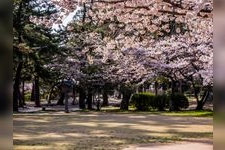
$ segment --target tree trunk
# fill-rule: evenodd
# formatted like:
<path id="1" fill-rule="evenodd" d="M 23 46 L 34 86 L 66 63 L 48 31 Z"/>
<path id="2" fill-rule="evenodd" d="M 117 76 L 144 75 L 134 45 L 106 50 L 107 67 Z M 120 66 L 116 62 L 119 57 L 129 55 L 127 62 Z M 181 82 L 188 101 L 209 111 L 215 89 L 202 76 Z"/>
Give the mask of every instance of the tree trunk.
<path id="1" fill-rule="evenodd" d="M 33 81 L 32 88 L 31 97 L 31 101 L 33 101 L 34 103 L 35 99 L 35 83 Z"/>
<path id="2" fill-rule="evenodd" d="M 142 87 L 144 89 L 141 91 L 146 92 L 145 85 L 144 83 Z"/>
<path id="3" fill-rule="evenodd" d="M 83 88 L 79 88 L 79 108 L 81 109 L 85 109 L 86 108 L 85 104 L 86 94 L 85 90 Z"/>
<path id="4" fill-rule="evenodd" d="M 194 90 L 194 95 L 196 99 L 197 103 L 196 109 L 194 110 L 203 110 L 204 109 L 204 105 L 206 101 L 207 97 L 208 97 L 210 92 L 209 91 L 210 89 L 209 88 L 205 89 L 203 95 L 201 99 L 199 99 L 200 88 L 195 86 L 195 85 L 196 84 L 192 83 Z"/>
<path id="5" fill-rule="evenodd" d="M 143 87 L 143 85 L 140 85 L 138 88 L 138 93 L 140 93 L 144 92 Z"/>
<path id="6" fill-rule="evenodd" d="M 158 93 L 158 83 L 159 82 L 155 81 L 155 94 L 157 97 Z"/>
<path id="7" fill-rule="evenodd" d="M 171 85 L 171 96 L 169 100 L 169 111 L 174 111 L 175 110 L 174 105 L 173 95 L 175 92 L 175 81 L 172 80 Z"/>
<path id="8" fill-rule="evenodd" d="M 64 93 L 65 97 L 65 113 L 69 113 L 69 107 L 68 100 L 69 98 L 68 93 Z"/>
<path id="9" fill-rule="evenodd" d="M 61 90 L 60 92 L 60 98 L 57 103 L 57 105 L 64 105 L 65 93 L 64 94 Z"/>
<path id="10" fill-rule="evenodd" d="M 20 90 L 19 91 L 19 107 L 23 107 L 22 108 L 24 107 L 23 102 L 23 96 Z"/>
<path id="11" fill-rule="evenodd" d="M 22 101 L 23 105 L 26 105 L 25 100 L 25 89 L 24 91 L 25 85 L 25 81 L 23 81 L 22 84 Z"/>
<path id="12" fill-rule="evenodd" d="M 174 111 L 175 110 L 174 106 L 174 102 L 173 97 L 174 93 L 171 94 L 171 99 L 169 101 L 169 111 Z"/>
<path id="13" fill-rule="evenodd" d="M 123 90 L 122 88 L 122 94 L 123 96 L 120 107 L 121 110 L 129 110 L 129 101 L 131 97 L 132 93 L 131 90 L 126 87 L 125 86 Z"/>
<path id="14" fill-rule="evenodd" d="M 184 87 L 184 83 L 185 82 L 181 81 L 179 83 L 179 89 L 180 93 L 184 94 L 184 90 L 183 85 Z"/>
<path id="15" fill-rule="evenodd" d="M 119 90 L 118 93 L 118 94 L 117 98 L 120 99 L 122 98 L 122 94 Z"/>
<path id="16" fill-rule="evenodd" d="M 76 101 L 76 89 L 74 85 L 73 88 L 73 98 L 72 105 L 75 105 Z"/>
<path id="17" fill-rule="evenodd" d="M 23 67 L 23 63 L 24 62 L 20 61 L 17 67 L 16 73 L 14 81 L 13 90 L 13 110 L 14 112 L 18 112 L 19 111 L 18 108 L 18 103 L 20 88 L 21 72 Z M 21 23 L 21 18 L 22 20 L 21 14 L 23 9 L 23 5 L 24 1 L 21 1 L 19 5 L 19 7 L 17 15 L 19 19 L 18 22 L 19 23 L 18 26 L 18 39 L 19 43 L 22 43 L 22 35 L 21 37 L 23 25 Z M 19 58 L 22 60 L 22 55 L 20 52 Z"/>
<path id="18" fill-rule="evenodd" d="M 90 89 L 88 89 L 88 95 L 87 99 L 88 109 L 90 110 L 94 109 L 92 107 L 92 96 L 93 98 L 92 93 Z"/>
<path id="19" fill-rule="evenodd" d="M 127 93 L 126 95 L 124 92 L 123 97 L 121 103 L 120 109 L 123 110 L 129 110 L 129 102 L 131 95 L 132 94 Z"/>
<path id="20" fill-rule="evenodd" d="M 196 110 L 203 110 L 204 105 L 203 102 L 204 101 L 198 101 L 197 104 Z"/>
<path id="21" fill-rule="evenodd" d="M 18 112 L 18 106 L 19 92 L 20 81 L 22 68 L 23 64 L 21 61 L 18 65 L 16 72 L 14 84 L 13 89 L 13 111 Z"/>
<path id="22" fill-rule="evenodd" d="M 108 95 L 107 91 L 103 89 L 103 101 L 102 106 L 109 106 Z"/>
<path id="23" fill-rule="evenodd" d="M 175 94 L 179 93 L 179 86 L 177 81 L 173 80 L 172 79 L 171 90 L 172 88 L 171 93 L 171 97 L 169 101 L 169 111 L 179 111 L 180 109 L 178 106 L 178 105 L 174 98 L 175 98 L 174 95 Z"/>
<path id="24" fill-rule="evenodd" d="M 19 90 L 19 107 L 22 107 L 23 108 L 24 107 L 24 82 L 22 81 L 22 89 L 20 88 L 20 90 Z M 21 90 L 23 90 L 21 91 Z"/>
<path id="25" fill-rule="evenodd" d="M 197 101 L 197 105 L 196 110 L 204 110 L 204 106 L 206 102 L 209 97 L 210 93 L 210 87 L 208 87 L 204 92 L 203 97 L 201 98 L 202 99 Z"/>
<path id="26" fill-rule="evenodd" d="M 100 96 L 98 91 L 97 100 L 97 106 L 96 104 L 97 108 L 97 111 L 100 111 L 101 107 L 100 102 Z"/>
<path id="27" fill-rule="evenodd" d="M 40 100 L 40 93 L 39 82 L 39 78 L 37 75 L 35 78 L 35 107 L 41 107 Z"/>

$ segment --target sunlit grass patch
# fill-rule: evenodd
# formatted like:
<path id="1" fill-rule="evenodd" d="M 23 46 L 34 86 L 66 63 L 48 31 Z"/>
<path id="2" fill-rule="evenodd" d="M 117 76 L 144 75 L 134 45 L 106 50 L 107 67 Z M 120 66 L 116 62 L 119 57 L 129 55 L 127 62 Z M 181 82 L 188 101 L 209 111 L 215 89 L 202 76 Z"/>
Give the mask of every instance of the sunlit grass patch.
<path id="1" fill-rule="evenodd" d="M 191 111 L 187 110 L 185 111 L 170 112 L 162 112 L 163 115 L 176 116 L 182 116 L 186 117 L 184 116 L 195 117 L 213 117 L 213 111 L 207 110 L 200 111 L 190 110 Z"/>
<path id="2" fill-rule="evenodd" d="M 213 117 L 213 111 L 209 110 L 204 110 L 200 111 L 194 110 L 189 110 L 175 111 L 169 112 L 171 111 L 136 111 L 134 107 L 129 107 L 129 110 L 127 111 L 120 110 L 120 108 L 118 107 L 108 106 L 110 107 L 105 107 L 101 109 L 101 112 L 105 112 L 118 113 L 129 113 L 134 114 L 132 113 L 139 114 L 153 114 L 157 115 L 157 114 L 172 116 L 179 116 L 183 117 L 182 116 L 186 117 L 190 116 L 188 117 Z"/>

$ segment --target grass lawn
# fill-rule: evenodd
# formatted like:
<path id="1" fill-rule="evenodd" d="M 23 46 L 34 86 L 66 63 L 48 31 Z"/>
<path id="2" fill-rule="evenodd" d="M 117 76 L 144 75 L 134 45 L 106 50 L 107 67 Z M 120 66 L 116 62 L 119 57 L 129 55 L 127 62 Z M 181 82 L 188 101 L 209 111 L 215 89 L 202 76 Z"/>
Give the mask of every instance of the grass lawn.
<path id="1" fill-rule="evenodd" d="M 173 112 L 165 111 L 158 112 L 160 111 L 145 111 L 147 112 L 140 111 L 136 111 L 134 107 L 130 107 L 129 110 L 130 111 L 122 111 L 117 107 L 113 107 L 109 106 L 111 107 L 104 107 L 100 110 L 104 112 L 117 113 L 140 114 L 157 114 L 161 115 L 176 116 L 197 117 L 213 117 L 213 111 L 211 110 L 201 110 L 203 111 L 188 110 L 177 111 Z"/>
<path id="2" fill-rule="evenodd" d="M 212 140 L 213 136 L 213 118 L 208 116 L 212 116 L 212 112 L 196 112 L 192 111 L 176 112 L 157 112 L 153 113 L 149 112 L 136 112 L 132 111 L 126 112 L 114 112 L 105 110 L 105 112 L 72 112 L 68 114 L 61 112 L 53 112 L 17 114 L 12 115 L 14 123 L 13 130 L 14 150 L 21 150 L 41 149 L 52 150 L 74 150 L 72 149 L 81 150 L 117 150 L 122 149 L 130 145 L 141 144 L 154 144 L 198 140 Z"/>
<path id="3" fill-rule="evenodd" d="M 170 116 L 182 116 L 186 117 L 184 116 L 191 117 L 213 117 L 213 111 L 210 110 L 206 111 L 198 111 L 189 110 L 185 111 L 171 112 L 162 112 L 162 114 Z"/>

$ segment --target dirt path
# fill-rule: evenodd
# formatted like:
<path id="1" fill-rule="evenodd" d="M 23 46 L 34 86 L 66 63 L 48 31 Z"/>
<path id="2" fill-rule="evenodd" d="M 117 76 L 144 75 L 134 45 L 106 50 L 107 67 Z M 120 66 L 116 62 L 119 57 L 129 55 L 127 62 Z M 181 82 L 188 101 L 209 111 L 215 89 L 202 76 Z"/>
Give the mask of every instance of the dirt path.
<path id="1" fill-rule="evenodd" d="M 120 113 L 74 112 L 67 114 L 61 112 L 49 113 L 39 113 L 17 114 L 13 115 L 13 132 L 14 150 L 29 150 L 38 149 L 47 150 L 51 149 L 64 150 L 68 150 L 72 149 L 79 150 L 116 150 L 123 149 L 129 145 L 146 144 L 153 144 L 157 143 L 161 145 L 164 143 L 168 143 L 194 141 L 202 139 L 208 139 L 212 142 L 213 123 L 213 119 L 209 117 L 179 117 L 148 114 L 132 114 Z"/>

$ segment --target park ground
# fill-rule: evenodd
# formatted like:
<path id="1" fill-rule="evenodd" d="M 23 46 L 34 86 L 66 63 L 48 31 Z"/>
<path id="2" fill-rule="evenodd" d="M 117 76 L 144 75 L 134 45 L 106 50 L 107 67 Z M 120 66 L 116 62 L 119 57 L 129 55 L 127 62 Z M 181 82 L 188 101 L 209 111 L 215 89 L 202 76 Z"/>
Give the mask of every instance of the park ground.
<path id="1" fill-rule="evenodd" d="M 204 112 L 186 111 L 176 113 L 168 112 L 114 112 L 104 111 L 98 112 L 94 111 L 80 112 L 73 112 L 66 114 L 62 111 L 52 112 L 54 111 L 26 113 L 13 114 L 13 135 L 14 149 L 17 150 L 74 150 L 125 150 L 148 150 L 146 149 L 153 150 L 160 149 L 156 146 L 161 146 L 161 150 L 167 150 L 171 145 L 174 150 L 178 150 L 179 146 L 184 150 L 181 145 L 190 144 L 195 148 L 187 147 L 188 149 L 197 150 L 204 148 L 207 150 L 211 150 L 213 135 L 213 114 L 209 111 Z"/>

